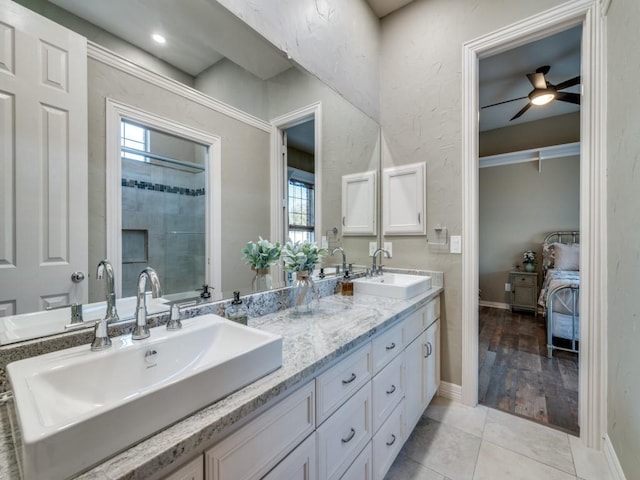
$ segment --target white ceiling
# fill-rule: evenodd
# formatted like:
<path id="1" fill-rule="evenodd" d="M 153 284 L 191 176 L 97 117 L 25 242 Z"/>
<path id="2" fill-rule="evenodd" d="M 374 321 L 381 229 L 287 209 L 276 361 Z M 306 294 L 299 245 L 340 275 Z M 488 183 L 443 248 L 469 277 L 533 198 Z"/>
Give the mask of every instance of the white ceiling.
<path id="1" fill-rule="evenodd" d="M 173 0 L 48 0 L 60 7 L 135 45 L 191 75 L 196 76 L 221 59 L 226 57 L 263 80 L 271 77 L 291 67 L 290 63 L 279 50 L 271 45 L 239 19 L 215 2 L 204 0 L 189 0 L 187 9 L 185 2 Z M 166 45 L 159 45 L 150 38 L 153 33 L 159 33 L 167 38 Z"/>
<path id="2" fill-rule="evenodd" d="M 381 18 L 394 11 L 412 2 L 414 0 L 367 0 L 367 2 L 376 15 Z"/>
<path id="3" fill-rule="evenodd" d="M 581 75 L 581 27 L 578 26 L 542 39 L 481 60 L 479 67 L 479 99 L 480 107 L 520 97 L 525 97 L 534 88 L 526 77 L 526 73 L 534 73 L 538 67 L 547 65 L 551 67 L 545 79 L 554 85 L 577 76 Z M 517 120 L 509 121 L 529 100 L 524 99 L 480 110 L 480 131 L 484 131 L 579 111 L 581 106 L 565 102 L 554 101 L 544 106 L 533 106 Z M 580 84 L 562 91 L 580 93 Z"/>

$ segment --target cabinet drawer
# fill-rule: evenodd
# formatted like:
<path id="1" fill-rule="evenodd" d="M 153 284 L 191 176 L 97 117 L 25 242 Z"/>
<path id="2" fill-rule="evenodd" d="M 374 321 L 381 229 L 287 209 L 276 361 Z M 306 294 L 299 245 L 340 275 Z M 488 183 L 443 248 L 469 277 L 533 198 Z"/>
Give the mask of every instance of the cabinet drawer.
<path id="1" fill-rule="evenodd" d="M 512 276 L 512 283 L 516 286 L 533 286 L 535 283 L 536 277 L 532 275 L 523 275 L 515 274 L 513 275 Z"/>
<path id="2" fill-rule="evenodd" d="M 355 352 L 316 378 L 317 403 L 316 408 L 316 421 L 318 426 L 345 401 L 348 397 L 371 379 L 371 345 L 367 343 L 367 346 Z"/>
<path id="3" fill-rule="evenodd" d="M 315 383 L 312 381 L 216 445 L 205 453 L 205 464 L 206 478 L 210 480 L 240 480 L 260 478 L 270 470 L 314 430 L 314 405 Z"/>
<path id="4" fill-rule="evenodd" d="M 401 353 L 404 347 L 403 340 L 403 323 L 400 323 L 372 340 L 372 348 L 373 370 L 374 375 L 382 369 L 383 367 L 400 353 Z"/>
<path id="5" fill-rule="evenodd" d="M 203 455 L 201 454 L 190 462 L 168 476 L 164 477 L 164 480 L 203 480 L 204 476 Z"/>
<path id="6" fill-rule="evenodd" d="M 426 305 L 410 315 L 403 321 L 404 339 L 404 344 L 407 345 L 411 343 L 416 337 L 426 329 L 427 325 L 427 307 Z"/>
<path id="7" fill-rule="evenodd" d="M 436 319 L 440 318 L 440 297 L 438 296 L 433 299 L 425 305 L 426 311 L 426 322 L 425 327 L 427 327 L 433 323 Z"/>
<path id="8" fill-rule="evenodd" d="M 347 469 L 370 440 L 372 435 L 371 428 L 371 385 L 367 383 L 339 409 L 317 429 L 318 455 L 318 470 L 319 478 L 326 480 L 338 479 Z"/>
<path id="9" fill-rule="evenodd" d="M 402 401 L 395 409 L 387 420 L 373 438 L 372 444 L 373 460 L 373 480 L 383 480 L 385 475 L 391 466 L 401 448 L 404 441 L 404 401 Z"/>
<path id="10" fill-rule="evenodd" d="M 284 459 L 270 472 L 262 480 L 280 480 L 284 479 L 291 480 L 313 480 L 317 479 L 316 457 L 316 443 L 315 434 L 312 434 L 300 445 Z"/>
<path id="11" fill-rule="evenodd" d="M 405 359 L 404 355 L 399 355 L 372 379 L 372 412 L 373 432 L 375 433 L 381 426 L 396 406 L 404 396 L 405 391 L 404 372 Z"/>
<path id="12" fill-rule="evenodd" d="M 349 468 L 341 478 L 341 480 L 372 480 L 372 446 L 370 441 Z"/>

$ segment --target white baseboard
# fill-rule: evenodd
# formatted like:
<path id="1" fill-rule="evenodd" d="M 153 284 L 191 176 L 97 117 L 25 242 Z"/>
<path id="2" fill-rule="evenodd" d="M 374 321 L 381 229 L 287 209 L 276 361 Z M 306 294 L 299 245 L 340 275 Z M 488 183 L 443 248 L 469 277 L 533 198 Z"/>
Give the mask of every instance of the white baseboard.
<path id="1" fill-rule="evenodd" d="M 614 448 L 608 435 L 605 435 L 603 449 L 604 456 L 613 476 L 614 480 L 626 480 L 626 477 L 616 454 Z"/>
<path id="2" fill-rule="evenodd" d="M 445 398 L 459 402 L 463 401 L 462 400 L 462 386 L 458 385 L 447 382 L 441 381 L 439 386 L 438 395 Z"/>
<path id="3" fill-rule="evenodd" d="M 506 310 L 510 310 L 510 305 L 505 303 L 498 302 L 484 301 L 480 300 L 478 304 L 482 307 L 488 307 Z"/>

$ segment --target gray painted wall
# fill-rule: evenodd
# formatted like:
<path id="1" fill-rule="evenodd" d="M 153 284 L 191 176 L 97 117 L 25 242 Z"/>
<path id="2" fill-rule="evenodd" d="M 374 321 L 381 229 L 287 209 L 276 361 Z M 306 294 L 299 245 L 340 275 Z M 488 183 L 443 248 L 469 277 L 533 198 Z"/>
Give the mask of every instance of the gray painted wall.
<path id="1" fill-rule="evenodd" d="M 628 480 L 640 478 L 640 377 L 637 369 L 640 362 L 640 296 L 637 289 L 640 284 L 640 171 L 638 165 L 640 158 L 640 66 L 640 37 L 637 32 L 640 21 L 640 3 L 636 0 L 615 0 L 611 5 L 607 20 L 608 66 L 608 117 L 607 122 L 608 146 L 608 229 L 611 233 L 608 238 L 608 433 Z"/>
<path id="2" fill-rule="evenodd" d="M 462 209 L 461 155 L 462 137 L 461 72 L 463 43 L 559 4 L 562 0 L 542 0 L 538 2 L 510 2 L 507 9 L 504 3 L 491 0 L 418 0 L 382 19 L 381 70 L 381 122 L 384 136 L 389 146 L 389 155 L 383 155 L 383 166 L 397 165 L 427 161 L 427 226 L 432 236 L 434 224 L 439 223 L 448 227 L 451 234 L 460 234 Z M 410 266 L 443 271 L 445 275 L 442 315 L 442 380 L 461 385 L 461 256 L 433 250 L 427 244 L 425 237 L 389 237 L 393 242 L 394 258 L 385 263 L 395 266 Z"/>
<path id="3" fill-rule="evenodd" d="M 216 0 L 241 19 L 277 47 L 287 53 L 296 62 L 335 89 L 373 118 L 379 118 L 379 58 L 380 40 L 378 19 L 364 0 L 273 0 L 269 2 L 249 2 L 245 0 Z"/>
<path id="4" fill-rule="evenodd" d="M 541 244 L 546 234 L 552 231 L 579 229 L 580 192 L 580 158 L 576 156 L 543 161 L 542 171 L 538 173 L 538 162 L 531 162 L 479 169 L 479 287 L 482 293 L 481 300 L 490 302 L 509 303 L 509 294 L 505 292 L 504 284 L 509 281 L 509 272 L 517 265 L 522 269 L 522 253 L 529 249 L 537 253 L 539 280 L 541 280 Z"/>

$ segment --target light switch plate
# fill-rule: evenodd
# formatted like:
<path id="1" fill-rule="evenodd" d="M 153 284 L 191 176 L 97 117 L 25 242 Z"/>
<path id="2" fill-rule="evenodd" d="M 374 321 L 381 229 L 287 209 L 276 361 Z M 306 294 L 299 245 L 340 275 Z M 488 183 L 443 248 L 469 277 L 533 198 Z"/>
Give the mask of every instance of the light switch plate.
<path id="1" fill-rule="evenodd" d="M 321 247 L 326 249 L 327 247 L 328 249 L 328 242 L 326 234 L 321 237 Z"/>
<path id="2" fill-rule="evenodd" d="M 377 243 L 375 242 L 369 242 L 369 256 L 372 256 L 377 248 Z"/>
<path id="3" fill-rule="evenodd" d="M 510 292 L 511 290 L 511 284 L 509 283 L 505 283 L 505 290 L 506 292 Z"/>
<path id="4" fill-rule="evenodd" d="M 383 248 L 389 253 L 389 257 L 390 259 L 393 255 L 392 248 L 392 242 L 384 242 L 384 246 Z"/>
<path id="5" fill-rule="evenodd" d="M 461 236 L 451 236 L 450 239 L 451 243 L 450 244 L 450 253 L 462 254 L 461 253 Z"/>

